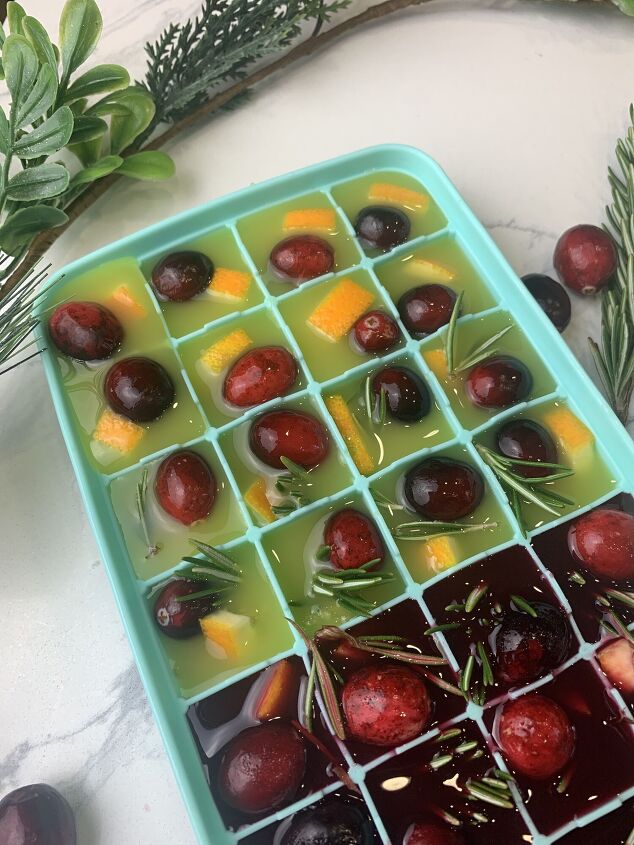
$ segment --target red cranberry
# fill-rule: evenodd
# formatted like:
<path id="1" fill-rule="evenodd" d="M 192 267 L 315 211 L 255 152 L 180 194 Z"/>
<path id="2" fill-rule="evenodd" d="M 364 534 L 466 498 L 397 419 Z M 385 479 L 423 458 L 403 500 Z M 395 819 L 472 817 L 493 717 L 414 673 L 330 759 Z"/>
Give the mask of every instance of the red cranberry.
<path id="1" fill-rule="evenodd" d="M 568 534 L 568 543 L 571 554 L 596 576 L 617 581 L 634 578 L 634 516 L 623 512 L 605 508 L 599 508 L 583 515 L 571 525 Z"/>
<path id="2" fill-rule="evenodd" d="M 405 836 L 403 841 L 403 845 L 466 845 L 466 841 L 460 832 L 446 824 L 434 821 L 423 823 L 416 823 L 410 827 Z"/>
<path id="3" fill-rule="evenodd" d="M 497 431 L 496 438 L 498 451 L 503 455 L 512 459 L 537 462 L 555 463 L 557 459 L 557 449 L 551 436 L 545 428 L 532 420 L 513 420 L 502 425 Z M 533 467 L 523 467 L 515 465 L 514 470 L 527 478 L 543 477 L 552 474 L 552 470 L 547 468 Z"/>
<path id="4" fill-rule="evenodd" d="M 394 208 L 379 206 L 370 206 L 360 210 L 355 223 L 355 230 L 362 245 L 366 248 L 387 251 L 407 241 L 411 229 L 410 221 L 406 214 Z"/>
<path id="5" fill-rule="evenodd" d="M 566 329 L 571 319 L 571 304 L 569 296 L 563 286 L 548 276 L 540 274 L 527 274 L 521 278 L 526 287 L 542 309 L 560 333 Z"/>
<path id="6" fill-rule="evenodd" d="M 329 437 L 326 428 L 316 417 L 302 411 L 271 411 L 256 418 L 251 425 L 249 438 L 250 446 L 255 455 L 267 465 L 277 469 L 285 469 L 282 457 L 287 458 L 305 469 L 311 469 L 325 460 L 329 450 Z"/>
<path id="7" fill-rule="evenodd" d="M 165 512 L 181 523 L 188 526 L 207 517 L 211 511 L 215 500 L 217 489 L 216 479 L 210 467 L 202 457 L 190 450 L 179 450 L 163 460 L 158 469 L 155 481 L 155 492 L 159 503 Z"/>
<path id="8" fill-rule="evenodd" d="M 594 294 L 608 284 L 617 267 L 617 254 L 613 240 L 605 231 L 593 225 L 578 225 L 565 231 L 556 244 L 554 255 L 554 265 L 560 278 L 567 286 L 584 295 Z"/>
<path id="9" fill-rule="evenodd" d="M 296 360 L 285 348 L 272 346 L 255 348 L 246 353 L 234 363 L 227 374 L 223 386 L 223 395 L 227 402 L 239 407 L 247 407 L 261 404 L 288 392 L 297 379 L 298 369 Z"/>
<path id="10" fill-rule="evenodd" d="M 148 358 L 139 356 L 122 359 L 111 367 L 107 374 L 105 382 L 105 395 L 112 409 L 136 422 L 150 422 L 160 417 L 174 401 L 175 393 L 174 387 L 169 375 L 162 365 Z"/>
<path id="11" fill-rule="evenodd" d="M 74 301 L 58 306 L 49 319 L 49 330 L 51 338 L 57 348 L 66 355 L 79 360 L 87 361 L 108 359 L 120 347 L 124 334 L 122 325 L 114 314 L 104 306 L 94 302 L 78 302 Z"/>
<path id="12" fill-rule="evenodd" d="M 423 679 L 407 666 L 367 666 L 359 670 L 345 683 L 342 695 L 342 705 L 350 735 L 360 742 L 380 746 L 395 746 L 400 745 L 420 735 L 428 722 L 431 712 L 431 702 Z"/>
<path id="13" fill-rule="evenodd" d="M 76 828 L 73 813 L 67 801 L 57 790 L 45 784 L 34 784 L 19 788 L 7 794 L 0 802 L 0 842 L 4 845 L 77 845 Z"/>
<path id="14" fill-rule="evenodd" d="M 499 741 L 502 750 L 512 764 L 521 774 L 536 780 L 549 779 L 565 768 L 573 755 L 575 743 L 575 732 L 570 720 L 561 706 L 551 699 L 535 692 L 506 703 L 503 707 L 499 720 Z"/>
<path id="15" fill-rule="evenodd" d="M 351 508 L 346 508 L 335 513 L 328 519 L 324 531 L 324 542 L 330 549 L 330 562 L 339 569 L 352 569 L 357 568 L 373 560 L 378 559 L 377 567 L 382 564 L 385 554 L 383 542 L 375 524 L 369 517 Z"/>
<path id="16" fill-rule="evenodd" d="M 293 800 L 303 780 L 306 766 L 306 751 L 302 738 L 292 726 L 277 720 L 246 729 L 230 741 L 223 752 L 218 775 L 218 783 L 221 796 L 232 807 L 246 814 L 268 813 L 278 809 Z"/>
<path id="17" fill-rule="evenodd" d="M 611 641 L 599 650 L 597 655 L 601 668 L 613 685 L 627 695 L 634 695 L 634 646 L 627 638 L 618 638 Z"/>
<path id="18" fill-rule="evenodd" d="M 371 385 L 373 393 L 376 398 L 376 407 L 379 406 L 381 392 L 385 392 L 387 410 L 390 416 L 402 422 L 418 422 L 429 413 L 431 401 L 429 392 L 421 377 L 409 368 L 398 366 L 387 366 L 373 376 Z"/>
<path id="19" fill-rule="evenodd" d="M 169 254 L 156 265 L 152 272 L 152 286 L 160 298 L 180 302 L 188 300 L 199 294 L 209 286 L 214 272 L 214 265 L 206 255 L 195 251 L 183 251 Z"/>
<path id="20" fill-rule="evenodd" d="M 536 602 L 531 605 L 537 613 L 536 617 L 513 610 L 506 612 L 496 635 L 496 671 L 501 680 L 512 685 L 527 683 L 535 680 L 560 665 L 566 658 L 570 645 L 570 633 L 564 614 L 551 604 Z"/>
<path id="21" fill-rule="evenodd" d="M 361 349 L 370 353 L 387 351 L 395 346 L 399 339 L 399 329 L 395 320 L 386 312 L 379 310 L 374 310 L 362 315 L 356 322 L 353 327 L 355 341 Z"/>
<path id="22" fill-rule="evenodd" d="M 281 845 L 371 845 L 375 842 L 374 827 L 365 808 L 344 802 L 341 798 L 334 796 L 325 799 L 315 806 L 306 808 L 295 814 L 289 827 L 281 839 Z"/>
<path id="23" fill-rule="evenodd" d="M 214 607 L 215 599 L 214 595 L 188 601 L 179 601 L 179 597 L 185 597 L 200 592 L 203 588 L 200 582 L 178 578 L 168 582 L 159 592 L 154 605 L 154 619 L 161 632 L 170 637 L 176 639 L 187 638 L 200 633 L 199 620 L 211 612 Z"/>
<path id="24" fill-rule="evenodd" d="M 473 404 L 485 408 L 503 408 L 518 403 L 527 397 L 532 387 L 532 377 L 527 367 L 519 360 L 510 356 L 497 356 L 489 359 L 475 366 L 469 373 L 465 386 L 468 397 Z"/>
<path id="25" fill-rule="evenodd" d="M 480 473 L 469 465 L 452 459 L 444 458 L 428 458 L 413 466 L 405 475 L 404 488 L 404 496 L 409 506 L 426 519 L 446 521 L 452 521 L 469 515 L 476 509 L 483 497 L 484 485 Z"/>
<path id="26" fill-rule="evenodd" d="M 426 284 L 412 289 L 403 294 L 398 303 L 398 308 L 402 321 L 412 336 L 421 338 L 435 331 L 449 322 L 457 296 L 453 290 L 440 284 Z"/>
<path id="27" fill-rule="evenodd" d="M 275 246 L 270 255 L 270 263 L 273 270 L 280 279 L 295 281 L 300 283 L 329 273 L 333 270 L 335 261 L 334 250 L 328 242 L 314 235 L 297 235 L 285 239 Z"/>

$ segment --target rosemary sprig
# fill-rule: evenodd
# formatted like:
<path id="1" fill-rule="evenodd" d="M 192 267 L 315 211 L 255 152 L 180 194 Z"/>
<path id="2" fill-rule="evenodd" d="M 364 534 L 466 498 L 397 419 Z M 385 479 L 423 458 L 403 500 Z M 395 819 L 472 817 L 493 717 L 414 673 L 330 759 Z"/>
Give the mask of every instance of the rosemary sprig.
<path id="1" fill-rule="evenodd" d="M 630 609 L 634 609 L 634 593 L 613 589 L 606 589 L 606 596 L 619 602 Z"/>
<path id="2" fill-rule="evenodd" d="M 436 633 L 441 633 L 447 631 L 459 629 L 461 627 L 461 623 L 448 623 L 436 625 L 429 628 L 425 630 L 424 635 L 432 635 Z"/>
<path id="3" fill-rule="evenodd" d="M 340 604 L 348 609 L 357 610 L 368 616 L 370 611 L 376 607 L 376 603 L 356 594 L 367 589 L 393 581 L 395 577 L 392 572 L 370 572 L 371 568 L 382 561 L 378 558 L 370 561 L 358 568 L 345 570 L 336 570 L 332 568 L 326 568 L 318 570 L 313 577 L 313 589 L 316 593 L 334 598 Z"/>
<path id="4" fill-rule="evenodd" d="M 348 771 L 345 767 L 338 759 L 316 735 L 312 731 L 309 727 L 304 725 L 297 720 L 292 720 L 291 723 L 299 733 L 319 751 L 330 763 L 333 771 L 339 780 L 351 791 L 360 794 L 359 788 L 354 782 L 350 776 Z"/>
<path id="5" fill-rule="evenodd" d="M 525 599 L 521 596 L 513 594 L 509 596 L 510 598 L 517 609 L 523 611 L 532 617 L 537 618 L 537 613 L 531 604 Z"/>
<path id="6" fill-rule="evenodd" d="M 197 592 L 175 598 L 177 602 L 186 602 L 229 591 L 241 582 L 242 572 L 232 559 L 214 547 L 194 539 L 190 539 L 190 542 L 204 558 L 186 556 L 182 560 L 189 564 L 178 571 L 178 575 L 189 580 L 200 582 L 203 589 Z"/>
<path id="7" fill-rule="evenodd" d="M 308 494 L 312 485 L 310 478 L 310 470 L 305 469 L 285 456 L 281 456 L 280 460 L 288 472 L 279 475 L 276 480 L 275 487 L 278 492 L 286 497 L 285 501 L 280 504 L 272 506 L 271 511 L 278 516 L 285 516 L 308 504 L 312 501 Z"/>
<path id="8" fill-rule="evenodd" d="M 394 511 L 401 511 L 405 509 L 404 506 L 393 501 L 380 491 L 370 487 L 369 491 L 371 495 L 378 507 L 389 511 L 392 516 Z"/>
<path id="9" fill-rule="evenodd" d="M 457 322 L 461 309 L 464 296 L 464 291 L 460 291 L 455 302 L 449 322 L 446 338 L 445 353 L 447 362 L 448 372 L 453 375 L 456 353 L 456 332 Z"/>
<path id="10" fill-rule="evenodd" d="M 471 533 L 488 529 L 493 529 L 497 527 L 497 522 L 489 521 L 482 523 L 465 524 L 456 522 L 424 521 L 419 520 L 400 524 L 392 529 L 393 536 L 399 540 L 412 541 L 425 541 L 442 536 Z"/>
<path id="11" fill-rule="evenodd" d="M 146 515 L 146 497 L 148 481 L 148 470 L 146 466 L 143 470 L 141 478 L 136 487 L 136 501 L 137 513 L 143 535 L 147 549 L 146 559 L 154 556 L 161 550 L 161 545 L 157 543 L 153 543 L 150 537 Z"/>
<path id="12" fill-rule="evenodd" d="M 586 579 L 578 571 L 574 571 L 568 575 L 568 580 L 573 583 L 579 586 L 584 586 L 586 583 Z"/>
<path id="13" fill-rule="evenodd" d="M 475 609 L 480 601 L 485 596 L 489 589 L 488 585 L 482 582 L 475 586 L 470 593 L 464 603 L 464 609 L 466 613 L 472 613 Z"/>
<path id="14" fill-rule="evenodd" d="M 470 778 L 466 784 L 467 791 L 471 797 L 496 806 L 507 809 L 514 809 L 514 805 L 508 785 L 505 781 L 499 781 L 500 786 L 496 786 L 492 785 L 493 778 L 486 778 L 476 779 Z"/>
<path id="15" fill-rule="evenodd" d="M 374 636 L 361 636 L 356 638 L 347 632 L 335 626 L 327 626 L 320 629 L 315 636 L 316 641 L 344 641 L 356 649 L 380 656 L 388 657 L 393 660 L 420 666 L 447 665 L 446 659 L 440 656 L 424 654 L 416 650 L 409 650 L 403 647 L 404 643 L 403 639 L 397 636 L 388 635 Z"/>
<path id="16" fill-rule="evenodd" d="M 499 353 L 494 345 L 512 329 L 513 325 L 506 326 L 479 344 L 472 348 L 468 355 L 461 361 L 457 363 L 457 347 L 458 319 L 460 315 L 464 294 L 462 290 L 455 301 L 445 337 L 445 354 L 449 374 L 460 373 L 472 368 L 477 364 Z"/>

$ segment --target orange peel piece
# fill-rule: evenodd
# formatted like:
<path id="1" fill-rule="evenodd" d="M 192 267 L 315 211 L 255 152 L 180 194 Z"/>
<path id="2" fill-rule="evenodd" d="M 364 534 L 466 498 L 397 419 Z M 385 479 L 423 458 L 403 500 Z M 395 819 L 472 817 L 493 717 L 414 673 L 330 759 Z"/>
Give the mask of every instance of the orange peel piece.
<path id="1" fill-rule="evenodd" d="M 421 192 L 419 192 L 387 182 L 376 182 L 371 184 L 368 193 L 368 198 L 375 201 L 390 202 L 416 208 L 422 211 L 426 211 L 429 206 L 429 196 Z"/>
<path id="2" fill-rule="evenodd" d="M 237 329 L 227 335 L 219 340 L 203 352 L 200 359 L 204 367 L 213 374 L 217 375 L 223 371 L 235 358 L 252 345 L 252 341 L 248 334 L 242 329 Z"/>
<path id="3" fill-rule="evenodd" d="M 145 433 L 145 429 L 132 421 L 115 413 L 110 409 L 105 409 L 99 418 L 93 435 L 93 439 L 123 454 L 127 454 L 133 451 L 139 444 Z"/>
<path id="4" fill-rule="evenodd" d="M 349 332 L 355 322 L 368 308 L 375 298 L 373 294 L 350 279 L 345 277 L 328 293 L 311 314 L 306 322 L 329 339 L 335 341 L 339 340 Z"/>
<path id="5" fill-rule="evenodd" d="M 427 540 L 423 545 L 423 552 L 428 563 L 432 570 L 437 573 L 452 567 L 459 561 L 459 555 L 454 541 L 449 536 L 440 536 Z"/>
<path id="6" fill-rule="evenodd" d="M 127 285 L 121 285 L 112 292 L 111 299 L 115 304 L 125 308 L 130 316 L 136 318 L 142 318 L 148 315 L 145 307 L 133 297 Z"/>
<path id="7" fill-rule="evenodd" d="M 423 351 L 423 358 L 431 370 L 438 379 L 443 380 L 447 379 L 448 375 L 447 362 L 446 355 L 443 349 L 438 348 Z"/>
<path id="8" fill-rule="evenodd" d="M 264 689 L 255 709 L 255 716 L 258 721 L 266 721 L 284 716 L 288 707 L 287 697 L 294 684 L 296 676 L 294 667 L 288 659 L 284 659 L 267 670 Z"/>
<path id="9" fill-rule="evenodd" d="M 594 435 L 568 408 L 556 407 L 544 414 L 544 421 L 554 436 L 559 450 L 572 461 L 577 460 L 588 455 L 594 444 Z"/>
<path id="10" fill-rule="evenodd" d="M 267 523 L 275 521 L 276 517 L 273 511 L 267 495 L 267 488 L 264 479 L 258 478 L 248 489 L 244 495 L 244 500 L 249 507 L 263 520 Z"/>
<path id="11" fill-rule="evenodd" d="M 336 227 L 336 214 L 334 209 L 326 208 L 309 208 L 292 210 L 286 213 L 283 220 L 283 229 L 286 231 L 298 229 L 308 230 L 313 229 L 328 231 L 333 231 Z"/>
<path id="12" fill-rule="evenodd" d="M 238 614 L 225 610 L 217 610 L 200 619 L 201 630 L 206 640 L 206 646 L 209 653 L 217 659 L 229 659 L 236 660 L 245 646 L 252 626 L 250 617 Z"/>
<path id="13" fill-rule="evenodd" d="M 208 289 L 214 293 L 230 299 L 239 300 L 245 300 L 247 296 L 249 287 L 251 282 L 251 276 L 245 272 L 222 267 L 218 267 L 215 271 Z"/>
<path id="14" fill-rule="evenodd" d="M 443 283 L 452 281 L 456 275 L 454 271 L 447 267 L 435 262 L 422 258 L 412 258 L 408 265 L 413 272 L 426 282 Z"/>
<path id="15" fill-rule="evenodd" d="M 367 449 L 361 437 L 360 430 L 347 404 L 340 394 L 324 398 L 327 408 L 346 443 L 355 464 L 360 473 L 367 475 L 371 474 L 375 468 L 374 462 Z"/>

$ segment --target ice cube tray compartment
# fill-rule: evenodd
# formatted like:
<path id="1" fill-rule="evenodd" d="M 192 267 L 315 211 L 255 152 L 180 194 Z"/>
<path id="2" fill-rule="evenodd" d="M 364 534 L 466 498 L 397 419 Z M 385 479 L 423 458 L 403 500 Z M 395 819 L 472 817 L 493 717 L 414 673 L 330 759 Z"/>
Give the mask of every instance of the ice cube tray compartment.
<path id="1" fill-rule="evenodd" d="M 564 404 L 594 432 L 602 475 L 598 491 L 589 485 L 578 514 L 634 488 L 631 473 L 634 446 L 548 320 L 521 284 L 440 168 L 422 152 L 406 147 L 382 145 L 261 184 L 177 216 L 91 254 L 57 273 L 40 307 L 43 317 L 54 303 L 90 285 L 90 298 L 108 299 L 117 285 L 128 284 L 147 311 L 147 332 L 124 316 L 128 337 L 120 356 L 161 344 L 191 420 L 170 439 L 148 439 L 128 458 L 100 466 L 89 452 L 88 436 L 80 434 L 76 398 L 65 389 L 75 376 L 74 365 L 49 348 L 42 357 L 67 446 L 136 659 L 197 835 L 203 845 L 267 840 L 264 833 L 323 793 L 306 797 L 233 833 L 227 830 L 212 798 L 185 712 L 195 704 L 239 684 L 285 656 L 295 655 L 307 664 L 305 647 L 283 617 L 294 618 L 291 591 L 271 558 L 276 542 L 318 522 L 330 509 L 344 502 L 354 502 L 380 525 L 400 592 L 383 596 L 374 617 L 397 612 L 402 602 L 413 602 L 431 626 L 435 618 L 425 593 L 450 574 L 457 579 L 474 561 L 519 546 L 548 580 L 563 608 L 569 613 L 568 593 L 558 577 L 549 576 L 539 542 L 571 518 L 571 514 L 541 523 L 524 539 L 499 484 L 475 449 L 503 419 L 534 412 L 537 416 L 556 403 Z M 198 672 L 186 684 L 170 667 L 186 656 L 184 651 L 176 656 L 156 630 L 150 614 L 152 588 L 177 570 L 190 532 L 176 532 L 162 558 L 147 566 L 139 562 L 140 539 L 133 520 L 122 528 L 116 514 L 125 514 L 136 477 L 179 445 L 211 455 L 232 505 L 215 544 L 252 564 L 269 585 L 266 609 L 276 624 L 269 651 L 256 652 L 245 664 Z M 264 525 L 244 502 L 245 477 L 235 445 L 240 429 L 263 408 L 253 408 L 236 417 L 221 407 L 194 366 L 204 344 L 249 324 L 256 334 L 265 324 L 298 360 L 301 376 L 283 404 L 308 403 L 327 426 L 339 470 L 334 483 L 307 507 Z M 398 268 L 416 259 L 449 263 L 453 258 L 457 271 L 449 286 L 471 285 L 460 322 L 464 335 L 511 321 L 517 326 L 500 345 L 516 333 L 538 376 L 530 400 L 496 414 L 468 414 L 444 388 L 442 375 L 423 353 L 440 347 L 443 330 L 422 341 L 412 338 L 399 318 L 397 303 L 402 291 Z M 452 569 L 422 572 L 389 531 L 390 517 L 374 500 L 370 488 L 390 487 L 413 459 L 441 453 L 462 454 L 483 472 L 488 490 L 483 507 L 495 515 L 499 526 L 482 548 L 465 546 Z M 429 387 L 438 420 L 438 433 L 405 454 L 395 452 L 365 475 L 360 472 L 328 408 L 328 398 L 339 394 L 351 402 L 356 386 L 381 363 L 404 361 L 417 370 Z M 385 356 L 357 356 L 351 349 L 331 368 L 320 362 L 318 338 L 311 335 L 304 354 L 300 327 L 304 300 L 312 308 L 338 278 L 357 279 L 377 297 L 372 306 L 388 309 L 401 329 L 401 343 Z M 247 299 L 239 302 L 205 300 L 204 309 L 159 302 L 148 282 L 154 262 L 169 252 L 190 247 L 207 252 L 218 265 L 249 275 Z M 336 228 L 328 235 L 338 253 L 334 272 L 290 290 L 271 277 L 266 259 L 272 246 L 284 237 L 284 212 L 308 207 L 333 210 Z M 385 181 L 431 198 L 425 214 L 411 195 L 404 204 L 414 223 L 409 241 L 385 255 L 362 249 L 355 241 L 353 226 L 357 211 L 376 202 L 367 199 L 368 187 Z M 548 845 L 634 796 L 634 776 L 631 785 L 591 813 L 570 819 L 548 836 L 538 831 L 525 804 L 518 799 L 518 813 L 536 845 Z M 342 753 L 374 819 L 379 836 L 387 843 L 389 828 L 372 796 L 375 772 L 387 756 L 358 762 L 343 745 Z M 592 657 L 598 645 L 577 623 L 573 612 L 569 618 L 578 648 L 566 665 L 582 663 L 608 691 L 617 709 L 629 713 L 621 697 L 612 691 Z M 450 718 L 470 725 L 492 743 L 484 712 L 471 703 L 464 712 Z M 389 757 L 397 761 L 425 746 L 440 729 L 436 726 Z M 460 663 L 442 632 L 433 637 L 450 662 L 446 672 L 457 672 Z M 111 361 L 79 374 L 95 389 Z M 322 791 L 327 795 L 342 788 L 333 782 Z M 359 619 L 345 619 L 344 627 L 359 625 Z M 84 428 L 94 425 L 94 407 Z"/>

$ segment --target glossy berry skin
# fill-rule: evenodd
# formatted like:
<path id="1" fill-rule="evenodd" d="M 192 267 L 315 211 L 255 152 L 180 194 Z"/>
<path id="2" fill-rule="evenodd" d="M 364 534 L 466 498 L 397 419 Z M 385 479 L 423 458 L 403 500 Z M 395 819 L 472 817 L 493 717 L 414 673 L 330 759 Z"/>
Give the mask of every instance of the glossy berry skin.
<path id="1" fill-rule="evenodd" d="M 385 554 L 385 549 L 380 535 L 374 522 L 364 514 L 351 508 L 346 508 L 334 513 L 326 523 L 324 531 L 324 544 L 330 547 L 330 561 L 337 569 L 355 569 L 373 560 L 379 559 L 375 569 L 382 565 Z"/>
<path id="2" fill-rule="evenodd" d="M 336 797 L 327 798 L 316 806 L 304 809 L 295 814 L 288 829 L 282 837 L 280 845 L 371 845 L 375 842 L 372 823 L 366 811 L 359 806 L 353 806 Z"/>
<path id="3" fill-rule="evenodd" d="M 228 403 L 238 407 L 251 407 L 281 396 L 288 392 L 297 379 L 298 367 L 295 359 L 284 347 L 268 346 L 251 350 L 238 359 L 231 367 L 225 378 L 223 386 L 223 396 Z"/>
<path id="4" fill-rule="evenodd" d="M 599 508 L 585 514 L 573 523 L 568 532 L 568 544 L 572 555 L 586 568 L 600 578 L 618 581 L 634 578 L 634 516 L 623 512 L 606 508 Z"/>
<path id="5" fill-rule="evenodd" d="M 552 605 L 533 601 L 532 606 L 538 616 L 511 610 L 507 611 L 496 634 L 496 674 L 505 684 L 514 685 L 532 682 L 558 666 L 566 659 L 570 644 L 570 634 L 564 614 Z"/>
<path id="6" fill-rule="evenodd" d="M 211 511 L 215 501 L 217 489 L 215 476 L 204 458 L 190 450 L 179 450 L 162 461 L 157 471 L 154 488 L 158 502 L 162 509 L 173 518 L 184 525 L 188 526 L 207 517 Z"/>
<path id="7" fill-rule="evenodd" d="M 455 292 L 448 287 L 438 284 L 428 284 L 412 288 L 400 297 L 398 304 L 399 313 L 405 326 L 413 337 L 421 338 L 435 331 L 449 322 L 457 296 Z"/>
<path id="8" fill-rule="evenodd" d="M 19 788 L 7 794 L 0 802 L 0 844 L 5 845 L 77 845 L 76 828 L 73 813 L 66 799 L 54 788 L 45 784 L 34 784 Z"/>
<path id="9" fill-rule="evenodd" d="M 542 309 L 560 333 L 566 329 L 571 319 L 571 305 L 570 298 L 563 286 L 548 276 L 540 274 L 527 274 L 521 278 L 526 287 Z"/>
<path id="10" fill-rule="evenodd" d="M 334 250 L 328 242 L 314 235 L 298 235 L 287 238 L 280 242 L 273 248 L 269 259 L 272 270 L 281 279 L 300 283 L 329 273 L 333 270 L 335 262 Z"/>
<path id="11" fill-rule="evenodd" d="M 88 361 L 103 360 L 112 356 L 120 346 L 124 336 L 123 327 L 117 318 L 109 309 L 95 302 L 80 302 L 74 301 L 58 306 L 49 319 L 49 333 L 54 344 L 62 353 L 77 360 Z"/>
<path id="12" fill-rule="evenodd" d="M 152 286 L 161 299 L 179 302 L 186 301 L 201 293 L 208 287 L 212 279 L 214 271 L 214 265 L 206 255 L 195 251 L 183 251 L 169 254 L 156 265 L 152 272 Z"/>
<path id="13" fill-rule="evenodd" d="M 286 469 L 280 458 L 285 457 L 307 470 L 317 466 L 327 458 L 329 447 L 329 438 L 326 428 L 316 417 L 301 411 L 284 411 L 267 412 L 256 418 L 251 425 L 249 437 L 250 446 L 254 454 L 264 463 L 276 469 Z"/>
<path id="14" fill-rule="evenodd" d="M 111 367 L 106 376 L 104 391 L 111 409 L 136 422 L 150 422 L 161 416 L 174 401 L 175 393 L 174 386 L 169 375 L 163 366 L 157 362 L 145 357 L 138 356 L 122 359 Z"/>
<path id="15" fill-rule="evenodd" d="M 360 211 L 355 222 L 355 230 L 360 242 L 364 248 L 388 251 L 408 240 L 411 226 L 410 221 L 406 214 L 394 208 L 381 206 L 368 206 Z"/>
<path id="16" fill-rule="evenodd" d="M 575 745 L 575 732 L 570 720 L 558 703 L 540 694 L 531 693 L 505 704 L 501 710 L 498 729 L 500 747 L 514 768 L 523 775 L 535 780 L 543 780 L 550 779 L 563 770 L 572 758 Z"/>
<path id="17" fill-rule="evenodd" d="M 306 751 L 304 743 L 298 732 L 289 724 L 276 720 L 244 730 L 228 743 L 223 752 L 218 774 L 218 785 L 221 796 L 227 804 L 246 814 L 255 814 L 274 811 L 293 800 L 303 780 L 306 767 Z"/>
<path id="18" fill-rule="evenodd" d="M 444 458 L 428 458 L 413 466 L 405 475 L 403 492 L 407 504 L 425 519 L 430 520 L 453 521 L 469 515 L 476 509 L 483 497 L 484 485 L 480 473 L 469 465 L 452 459 Z"/>
<path id="19" fill-rule="evenodd" d="M 557 449 L 551 436 L 545 428 L 532 420 L 524 419 L 517 419 L 504 424 L 499 428 L 496 434 L 496 442 L 498 451 L 504 456 L 518 460 L 552 463 L 557 462 Z M 514 471 L 527 478 L 534 478 L 546 476 L 553 473 L 552 469 L 536 467 L 523 467 L 519 465 L 514 465 Z"/>
<path id="20" fill-rule="evenodd" d="M 363 743 L 379 746 L 398 746 L 421 734 L 428 722 L 431 712 L 431 702 L 424 682 L 420 675 L 405 666 L 375 666 L 364 667 L 354 673 L 345 684 L 342 695 L 342 705 L 350 736 Z"/>
<path id="21" fill-rule="evenodd" d="M 474 367 L 469 373 L 466 381 L 465 388 L 469 400 L 474 404 L 483 408 L 502 408 L 510 406 L 526 399 L 532 389 L 532 377 L 527 367 L 519 360 L 510 356 L 497 356 L 488 359 Z"/>
<path id="22" fill-rule="evenodd" d="M 433 822 L 416 823 L 410 827 L 403 840 L 403 845 L 467 845 L 467 842 L 460 832 L 446 824 L 440 822 L 432 821 Z"/>
<path id="23" fill-rule="evenodd" d="M 154 605 L 154 619 L 161 632 L 173 639 L 183 639 L 200 634 L 199 620 L 211 612 L 214 607 L 215 599 L 214 595 L 179 603 L 178 597 L 185 596 L 200 592 L 202 588 L 200 582 L 180 578 L 169 581 L 160 591 Z"/>
<path id="24" fill-rule="evenodd" d="M 359 347 L 364 351 L 371 353 L 375 353 L 388 351 L 398 343 L 400 334 L 396 321 L 386 312 L 378 310 L 368 312 L 360 317 L 353 326 L 354 339 Z"/>
<path id="25" fill-rule="evenodd" d="M 386 395 L 387 415 L 401 422 L 418 422 L 429 413 L 431 402 L 428 389 L 419 375 L 406 367 L 390 366 L 382 369 L 373 376 L 371 386 L 373 394 L 376 398 L 375 409 L 379 409 L 380 397 L 382 390 Z"/>
<path id="26" fill-rule="evenodd" d="M 617 254 L 613 240 L 605 231 L 594 225 L 583 224 L 571 228 L 564 232 L 556 244 L 554 255 L 554 266 L 560 278 L 566 285 L 580 294 L 589 295 L 596 293 L 608 284 L 617 267 Z"/>

